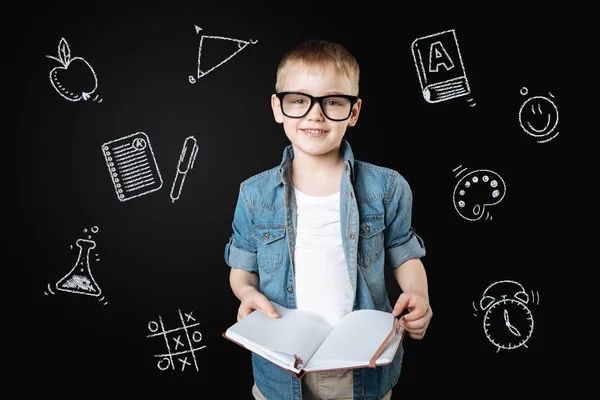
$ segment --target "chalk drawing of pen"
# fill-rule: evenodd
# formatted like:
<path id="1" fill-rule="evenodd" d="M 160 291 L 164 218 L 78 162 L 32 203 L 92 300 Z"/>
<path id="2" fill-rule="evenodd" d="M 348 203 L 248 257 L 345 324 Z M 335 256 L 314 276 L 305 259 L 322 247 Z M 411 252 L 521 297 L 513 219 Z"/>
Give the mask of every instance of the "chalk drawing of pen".
<path id="1" fill-rule="evenodd" d="M 176 175 L 171 189 L 170 196 L 173 203 L 180 197 L 184 182 L 188 172 L 192 169 L 197 154 L 198 148 L 196 139 L 192 136 L 190 136 L 185 139 L 183 147 L 178 161 Z"/>

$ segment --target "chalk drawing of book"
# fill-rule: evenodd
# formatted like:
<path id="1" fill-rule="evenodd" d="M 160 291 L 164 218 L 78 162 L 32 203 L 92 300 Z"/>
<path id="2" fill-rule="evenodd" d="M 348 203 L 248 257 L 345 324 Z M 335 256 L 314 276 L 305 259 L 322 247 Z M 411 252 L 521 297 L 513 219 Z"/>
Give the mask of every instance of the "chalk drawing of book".
<path id="1" fill-rule="evenodd" d="M 424 99 L 430 103 L 436 103 L 467 95 L 471 92 L 465 71 L 456 36 L 454 29 L 418 38 L 413 41 L 411 48 Z"/>
<path id="2" fill-rule="evenodd" d="M 198 54 L 197 69 L 197 77 L 189 76 L 190 83 L 195 84 L 196 80 L 205 76 L 229 60 L 250 44 L 255 44 L 259 41 L 250 39 L 249 41 L 241 40 L 218 36 L 213 36 L 201 35 Z M 195 26 L 197 34 L 202 30 L 199 26 Z"/>
<path id="3" fill-rule="evenodd" d="M 105 159 L 118 199 L 122 202 L 159 190 L 162 186 L 163 182 L 148 136 L 142 132 L 139 132 L 114 140 L 107 142 L 102 145 L 102 149 Z"/>

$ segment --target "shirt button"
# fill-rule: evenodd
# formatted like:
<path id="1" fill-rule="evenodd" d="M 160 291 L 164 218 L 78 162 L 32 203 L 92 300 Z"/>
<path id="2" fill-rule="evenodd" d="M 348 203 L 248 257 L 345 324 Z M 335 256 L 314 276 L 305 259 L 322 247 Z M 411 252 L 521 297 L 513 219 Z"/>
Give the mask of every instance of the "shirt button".
<path id="1" fill-rule="evenodd" d="M 293 287 L 289 286 L 287 287 L 287 291 L 291 293 L 293 289 L 291 288 Z"/>
<path id="2" fill-rule="evenodd" d="M 354 239 L 354 234 L 351 234 L 349 235 L 350 239 Z"/>
<path id="3" fill-rule="evenodd" d="M 369 232 L 371 228 L 369 227 L 371 226 L 366 225 L 364 229 L 365 229 L 365 231 Z"/>
<path id="4" fill-rule="evenodd" d="M 265 239 L 268 239 L 269 235 L 269 232 L 265 232 L 263 235 Z"/>

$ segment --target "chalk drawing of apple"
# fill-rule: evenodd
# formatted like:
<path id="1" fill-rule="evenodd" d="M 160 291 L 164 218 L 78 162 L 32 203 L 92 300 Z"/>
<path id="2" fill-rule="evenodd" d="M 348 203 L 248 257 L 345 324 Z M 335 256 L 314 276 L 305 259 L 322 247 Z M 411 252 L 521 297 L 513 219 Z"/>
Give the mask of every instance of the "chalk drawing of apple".
<path id="1" fill-rule="evenodd" d="M 63 97 L 72 102 L 83 100 L 88 100 L 97 88 L 97 78 L 95 72 L 89 63 L 84 59 L 80 57 L 72 57 L 68 43 L 64 38 L 61 38 L 58 48 L 58 58 L 53 56 L 48 55 L 47 57 L 57 61 L 62 65 L 54 67 L 49 74 L 50 81 L 55 90 Z M 96 96 L 93 100 L 97 100 Z"/>

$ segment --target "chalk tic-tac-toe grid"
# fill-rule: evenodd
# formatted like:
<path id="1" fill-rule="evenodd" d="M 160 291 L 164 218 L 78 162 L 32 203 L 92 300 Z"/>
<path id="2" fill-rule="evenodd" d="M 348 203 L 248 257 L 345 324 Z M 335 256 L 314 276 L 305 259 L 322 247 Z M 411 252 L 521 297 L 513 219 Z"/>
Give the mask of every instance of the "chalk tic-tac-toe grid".
<path id="1" fill-rule="evenodd" d="M 166 328 L 161 315 L 158 316 L 158 321 L 150 321 L 147 329 L 151 332 L 146 337 L 163 342 L 166 352 L 162 352 L 153 356 L 159 359 L 157 366 L 160 370 L 175 369 L 181 364 L 181 372 L 193 364 L 196 370 L 199 371 L 195 352 L 205 349 L 206 345 L 198 346 L 202 339 L 202 335 L 198 328 L 200 324 L 192 315 L 192 312 L 184 313 L 178 310 L 180 326 L 170 329 Z"/>

